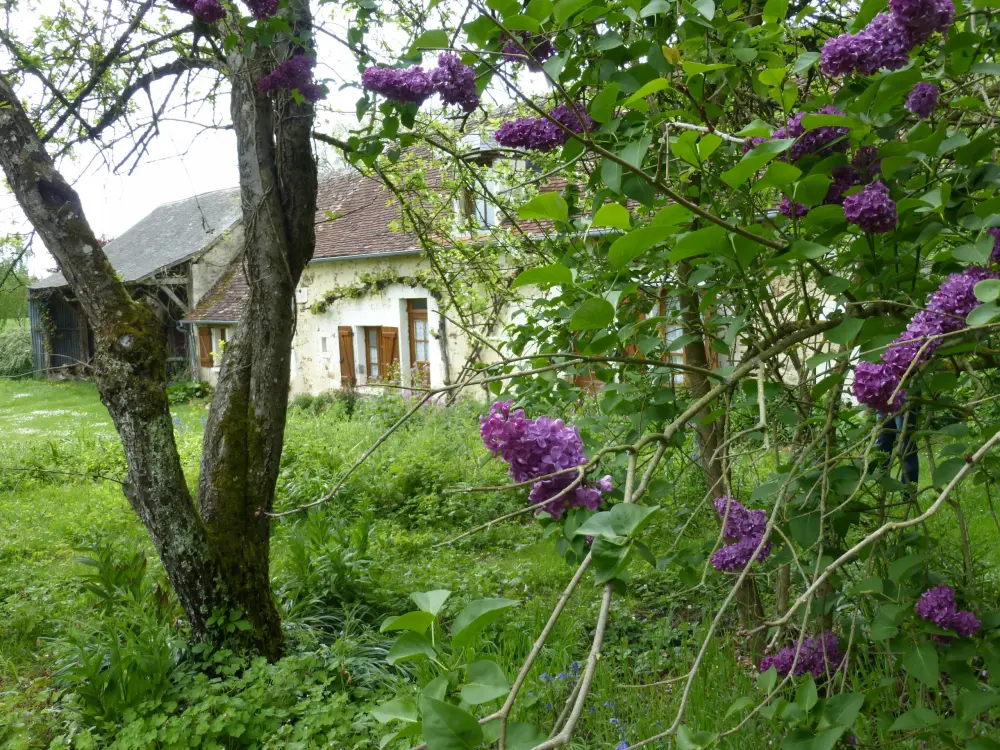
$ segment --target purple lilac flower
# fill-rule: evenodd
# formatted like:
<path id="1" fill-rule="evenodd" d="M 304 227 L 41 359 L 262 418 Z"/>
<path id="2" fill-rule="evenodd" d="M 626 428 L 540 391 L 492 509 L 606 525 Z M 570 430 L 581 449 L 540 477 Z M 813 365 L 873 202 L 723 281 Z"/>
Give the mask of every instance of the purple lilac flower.
<path id="1" fill-rule="evenodd" d="M 277 10 L 280 0 L 243 0 L 255 18 L 262 20 L 272 17 Z"/>
<path id="2" fill-rule="evenodd" d="M 831 173 L 832 181 L 827 194 L 823 201 L 823 205 L 841 205 L 844 200 L 844 194 L 851 188 L 861 183 L 861 173 L 855 167 L 847 165 L 843 165 L 834 168 Z"/>
<path id="3" fill-rule="evenodd" d="M 749 510 L 736 500 L 724 495 L 714 501 L 715 510 L 720 517 L 726 519 L 723 535 L 727 538 L 737 540 L 735 543 L 726 545 L 714 552 L 711 561 L 713 567 L 722 572 L 732 572 L 742 569 L 754 558 L 754 554 L 761 541 L 766 530 L 767 519 L 765 511 L 760 509 Z M 755 560 L 762 561 L 768 557 L 773 546 L 767 542 L 757 555 Z"/>
<path id="4" fill-rule="evenodd" d="M 745 140 L 742 146 L 742 150 L 744 154 L 764 143 L 769 141 L 769 138 L 761 137 L 750 137 Z"/>
<path id="5" fill-rule="evenodd" d="M 821 52 L 821 69 L 824 74 L 832 76 L 842 76 L 855 72 L 869 76 L 880 69 L 897 70 L 908 64 L 908 51 L 914 47 L 909 30 L 891 14 L 882 13 L 875 17 L 869 25 L 858 34 L 846 34 L 827 40 Z"/>
<path id="6" fill-rule="evenodd" d="M 526 62 L 529 68 L 536 71 L 541 70 L 540 63 L 552 56 L 555 52 L 555 46 L 547 37 L 529 32 L 523 32 L 518 35 L 522 47 L 530 52 L 534 59 L 526 58 L 521 48 L 513 39 L 507 39 L 503 49 L 504 57 L 515 62 Z"/>
<path id="7" fill-rule="evenodd" d="M 916 84 L 911 91 L 904 106 L 908 110 L 922 119 L 929 118 L 937 103 L 939 95 L 939 90 L 935 85 L 925 82 L 921 82 Z"/>
<path id="8" fill-rule="evenodd" d="M 900 377 L 891 369 L 884 364 L 861 361 L 855 368 L 852 392 L 856 399 L 879 412 L 889 414 L 894 413 L 899 410 L 901 404 L 905 397 L 905 390 L 900 390 L 891 404 L 889 400 L 900 384 Z"/>
<path id="9" fill-rule="evenodd" d="M 463 64 L 457 54 L 445 53 L 438 56 L 438 67 L 429 74 L 431 82 L 445 104 L 452 104 L 460 106 L 465 112 L 472 112 L 478 105 L 480 100 L 476 90 L 476 80 L 475 73 L 472 67 Z"/>
<path id="10" fill-rule="evenodd" d="M 852 161 L 853 166 L 859 173 L 859 182 L 854 184 L 866 184 L 872 180 L 881 170 L 881 159 L 875 146 L 867 145 L 861 147 L 856 151 Z"/>
<path id="11" fill-rule="evenodd" d="M 803 640 L 800 647 L 798 643 L 794 646 L 784 649 L 774 656 L 765 657 L 760 663 L 760 671 L 765 672 L 773 665 L 779 676 L 784 677 L 794 669 L 794 676 L 800 676 L 808 672 L 818 679 L 827 673 L 839 670 L 843 664 L 845 656 L 840 650 L 839 637 L 827 631 L 818 637 Z"/>
<path id="12" fill-rule="evenodd" d="M 948 585 L 939 585 L 924 592 L 919 599 L 915 608 L 917 613 L 921 618 L 934 624 L 941 628 L 954 631 L 963 637 L 970 637 L 981 627 L 981 623 L 971 611 L 958 611 L 955 601 L 955 591 Z"/>
<path id="13" fill-rule="evenodd" d="M 892 16 L 897 19 L 910 32 L 911 40 L 914 45 L 925 42 L 935 31 L 946 32 L 950 26 L 954 15 L 954 6 L 951 0 L 890 0 L 889 4 Z"/>
<path id="14" fill-rule="evenodd" d="M 199 18 L 207 23 L 214 23 L 226 17 L 227 13 L 218 0 L 198 0 L 194 4 L 193 13 Z"/>
<path id="15" fill-rule="evenodd" d="M 497 130 L 495 136 L 499 144 L 506 147 L 528 149 L 542 151 L 550 151 L 565 144 L 568 139 L 567 133 L 549 118 L 524 118 L 505 123 Z M 567 104 L 562 104 L 550 110 L 549 116 L 574 132 L 579 133 L 592 128 L 595 122 L 574 105 L 572 109 Z"/>
<path id="16" fill-rule="evenodd" d="M 804 204 L 795 202 L 794 205 L 789 197 L 784 196 L 778 208 L 779 212 L 790 219 L 800 218 L 806 215 L 810 208 Z"/>
<path id="17" fill-rule="evenodd" d="M 790 152 L 791 161 L 796 162 L 808 154 L 821 154 L 847 150 L 848 144 L 846 137 L 850 128 L 834 126 L 824 126 L 805 132 L 802 120 L 807 113 L 801 112 L 790 118 L 787 127 L 787 131 L 790 137 L 798 137 L 796 143 L 792 145 Z M 815 114 L 826 115 L 844 115 L 844 112 L 832 106 L 824 106 Z"/>
<path id="18" fill-rule="evenodd" d="M 297 55 L 281 62 L 271 73 L 262 77 L 258 82 L 258 90 L 262 92 L 270 92 L 278 90 L 298 90 L 304 99 L 313 102 L 317 101 L 322 95 L 322 90 L 313 80 L 312 68 L 316 65 L 316 59 L 302 55 Z"/>
<path id="19" fill-rule="evenodd" d="M 896 204 L 892 199 L 888 188 L 880 181 L 876 181 L 858 193 L 845 197 L 844 204 L 845 216 L 849 222 L 854 223 L 861 227 L 864 231 L 878 234 L 890 232 L 895 228 L 897 221 Z"/>
<path id="20" fill-rule="evenodd" d="M 362 76 L 362 85 L 364 89 L 380 94 L 388 99 L 403 103 L 413 103 L 420 104 L 434 93 L 434 86 L 428 74 L 421 67 L 417 66 L 406 70 L 380 67 L 371 67 L 365 70 Z"/>
<path id="21" fill-rule="evenodd" d="M 582 440 L 577 429 L 566 425 L 562 420 L 553 420 L 544 416 L 534 419 L 527 419 L 523 410 L 512 410 L 512 401 L 494 403 L 487 417 L 482 417 L 480 433 L 485 446 L 496 456 L 500 455 L 509 465 L 509 474 L 515 482 L 525 482 L 560 471 L 580 466 L 587 462 Z M 612 490 L 611 476 L 605 476 L 595 484 L 583 482 L 570 492 L 546 504 L 541 510 L 558 519 L 568 507 L 585 507 L 595 511 L 603 501 L 602 494 Z M 569 472 L 535 482 L 528 498 L 532 505 L 541 504 L 563 491 L 575 481 L 576 473 Z"/>

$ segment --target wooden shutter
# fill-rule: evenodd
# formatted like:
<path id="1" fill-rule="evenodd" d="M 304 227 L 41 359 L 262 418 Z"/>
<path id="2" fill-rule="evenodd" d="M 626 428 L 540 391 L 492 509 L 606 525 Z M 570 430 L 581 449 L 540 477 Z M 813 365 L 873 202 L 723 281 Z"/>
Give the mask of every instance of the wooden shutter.
<path id="1" fill-rule="evenodd" d="M 200 366 L 208 368 L 214 367 L 214 362 L 212 354 L 212 337 L 211 328 L 203 326 L 198 326 L 199 357 Z"/>
<path id="2" fill-rule="evenodd" d="M 381 330 L 380 353 L 380 372 L 383 380 L 395 382 L 399 380 L 399 368 L 400 356 L 398 327 L 384 327 Z"/>
<path id="3" fill-rule="evenodd" d="M 355 365 L 353 335 L 353 328 L 346 326 L 338 327 L 341 379 L 341 387 L 351 387 L 355 385 Z"/>

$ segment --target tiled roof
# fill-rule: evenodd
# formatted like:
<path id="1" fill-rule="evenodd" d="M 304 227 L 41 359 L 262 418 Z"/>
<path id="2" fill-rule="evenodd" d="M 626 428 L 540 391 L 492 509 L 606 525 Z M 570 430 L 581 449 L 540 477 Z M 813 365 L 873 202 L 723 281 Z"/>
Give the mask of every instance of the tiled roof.
<path id="1" fill-rule="evenodd" d="M 316 245 L 314 259 L 323 259 L 389 253 L 420 249 L 417 239 L 412 233 L 392 231 L 390 225 L 402 217 L 397 199 L 378 181 L 349 171 L 321 183 L 318 192 L 318 209 L 316 227 Z"/>
<path id="2" fill-rule="evenodd" d="M 183 320 L 187 322 L 238 323 L 244 302 L 250 293 L 249 285 L 245 275 L 241 256 L 237 256 L 217 281 Z"/>
<path id="3" fill-rule="evenodd" d="M 108 243 L 104 249 L 111 264 L 126 283 L 141 281 L 156 272 L 181 262 L 197 254 L 218 239 L 224 231 L 242 218 L 239 187 L 199 195 L 159 206 L 117 238 Z M 31 289 L 56 288 L 68 284 L 60 272 L 33 283 Z"/>

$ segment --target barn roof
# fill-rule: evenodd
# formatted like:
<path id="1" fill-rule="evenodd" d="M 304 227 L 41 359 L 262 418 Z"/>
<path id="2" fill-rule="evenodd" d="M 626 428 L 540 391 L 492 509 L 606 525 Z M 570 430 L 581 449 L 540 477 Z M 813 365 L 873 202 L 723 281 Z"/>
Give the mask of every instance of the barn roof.
<path id="1" fill-rule="evenodd" d="M 213 244 L 226 230 L 242 218 L 239 188 L 231 188 L 203 194 L 159 206 L 117 238 L 108 243 L 104 249 L 112 265 L 127 284 L 143 281 L 157 272 L 189 259 Z M 30 288 L 38 290 L 66 286 L 67 282 L 60 272 L 33 283 Z"/>

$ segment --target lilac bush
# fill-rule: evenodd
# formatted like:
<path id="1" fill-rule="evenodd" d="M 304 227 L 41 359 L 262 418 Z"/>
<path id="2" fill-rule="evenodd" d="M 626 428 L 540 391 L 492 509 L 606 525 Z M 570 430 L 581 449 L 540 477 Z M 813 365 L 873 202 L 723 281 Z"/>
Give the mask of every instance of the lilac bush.
<path id="1" fill-rule="evenodd" d="M 892 198 L 889 190 L 882 182 L 877 180 L 857 193 L 846 197 L 843 202 L 845 215 L 848 221 L 861 227 L 864 231 L 876 234 L 881 234 L 889 232 L 895 228 L 897 221 L 896 205 Z"/>
<path id="2" fill-rule="evenodd" d="M 314 82 L 312 70 L 316 63 L 315 59 L 302 55 L 297 55 L 281 62 L 271 73 L 262 77 L 258 82 L 258 89 L 262 92 L 272 92 L 278 90 L 283 90 L 287 91 L 298 90 L 304 99 L 311 102 L 318 101 L 322 96 L 322 89 Z"/>
<path id="3" fill-rule="evenodd" d="M 937 103 L 940 91 L 935 85 L 926 82 L 922 82 L 915 85 L 911 91 L 904 106 L 908 110 L 923 119 L 929 118 L 933 111 Z"/>
<path id="4" fill-rule="evenodd" d="M 244 0 L 254 17 L 260 20 L 264 20 L 273 16 L 276 12 L 281 0 Z"/>
<path id="5" fill-rule="evenodd" d="M 783 649 L 776 655 L 762 658 L 759 669 L 763 673 L 773 666 L 780 677 L 786 677 L 791 671 L 796 677 L 809 673 L 816 679 L 837 671 L 844 665 L 845 655 L 840 649 L 839 637 L 827 631 L 817 637 L 804 639 L 800 644 Z"/>
<path id="6" fill-rule="evenodd" d="M 480 100 L 476 90 L 476 80 L 475 73 L 472 67 L 463 64 L 457 55 L 449 53 L 444 53 L 438 56 L 438 67 L 430 73 L 430 79 L 435 91 L 439 94 L 444 103 L 458 105 L 466 112 L 472 112 L 478 105 Z"/>
<path id="7" fill-rule="evenodd" d="M 916 612 L 923 619 L 943 629 L 951 630 L 963 637 L 969 637 L 979 630 L 981 623 L 971 611 L 958 611 L 955 601 L 955 593 L 951 586 L 939 585 L 924 592 L 915 605 Z"/>
<path id="8" fill-rule="evenodd" d="M 496 132 L 495 136 L 499 144 L 506 147 L 540 151 L 550 151 L 562 146 L 568 141 L 569 135 L 552 120 L 556 121 L 575 133 L 579 133 L 593 129 L 594 122 L 579 105 L 561 104 L 549 111 L 549 118 L 523 118 L 504 123 Z"/>
<path id="9" fill-rule="evenodd" d="M 381 95 L 388 99 L 403 103 L 412 103 L 421 104 L 434 93 L 434 86 L 428 74 L 419 66 L 403 70 L 376 66 L 367 68 L 362 75 L 362 84 L 363 88 Z"/>
<path id="10" fill-rule="evenodd" d="M 226 17 L 227 13 L 218 0 L 171 0 L 172 4 L 180 10 L 189 13 L 210 24 L 218 21 Z"/>
<path id="11" fill-rule="evenodd" d="M 542 35 L 529 32 L 522 32 L 516 35 L 522 46 L 512 39 L 506 39 L 503 49 L 504 57 L 515 62 L 526 62 L 529 68 L 536 71 L 541 69 L 540 64 L 553 55 L 557 49 L 550 39 Z M 529 51 L 534 60 L 527 59 L 521 47 Z"/>
<path id="12" fill-rule="evenodd" d="M 726 518 L 723 536 L 736 542 L 726 545 L 714 552 L 711 561 L 712 565 L 721 572 L 731 572 L 741 570 L 750 562 L 766 531 L 767 520 L 766 511 L 759 509 L 749 510 L 736 500 L 725 495 L 714 500 L 714 507 L 720 518 Z M 771 543 L 766 543 L 757 555 L 756 560 L 761 561 L 769 557 L 772 547 Z"/>
<path id="13" fill-rule="evenodd" d="M 542 416 L 535 419 L 527 418 L 522 409 L 512 410 L 513 401 L 495 402 L 486 417 L 481 417 L 480 434 L 485 446 L 495 456 L 501 456 L 509 465 L 509 475 L 516 482 L 521 483 L 584 465 L 587 461 L 582 440 L 577 429 L 567 425 L 561 420 Z M 568 507 L 585 507 L 594 511 L 603 503 L 602 495 L 612 490 L 611 476 L 605 476 L 595 484 L 584 482 L 565 495 L 542 506 L 538 512 L 545 512 L 558 519 Z M 529 498 L 532 505 L 543 503 L 569 487 L 577 476 L 575 472 L 568 472 L 534 482 Z"/>

